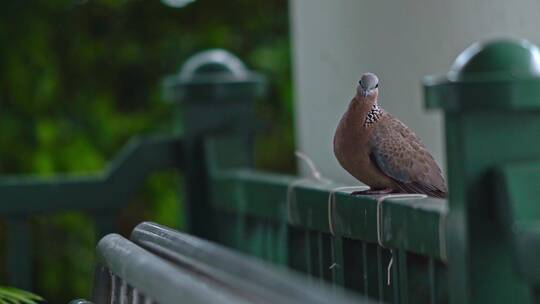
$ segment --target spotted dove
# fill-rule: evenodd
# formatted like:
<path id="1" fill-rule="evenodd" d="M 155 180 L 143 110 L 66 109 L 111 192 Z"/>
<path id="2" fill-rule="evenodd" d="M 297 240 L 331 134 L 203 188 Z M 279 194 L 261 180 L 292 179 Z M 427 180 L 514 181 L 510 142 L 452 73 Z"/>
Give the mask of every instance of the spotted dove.
<path id="1" fill-rule="evenodd" d="M 341 166 L 355 178 L 368 185 L 372 189 L 353 193 L 357 194 L 381 194 L 398 192 L 405 193 L 421 193 L 433 197 L 444 198 L 447 194 L 447 188 L 440 168 L 416 135 L 404 124 L 378 105 L 379 81 L 376 75 L 370 73 L 366 73 L 361 76 L 355 96 L 350 103 L 347 110 L 339 122 L 334 138 L 334 153 Z"/>

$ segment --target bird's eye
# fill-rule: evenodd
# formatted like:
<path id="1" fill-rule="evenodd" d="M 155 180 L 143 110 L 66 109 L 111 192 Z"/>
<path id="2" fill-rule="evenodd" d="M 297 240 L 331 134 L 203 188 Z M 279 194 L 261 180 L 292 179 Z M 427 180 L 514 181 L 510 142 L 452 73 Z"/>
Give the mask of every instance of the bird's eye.
<path id="1" fill-rule="evenodd" d="M 375 88 L 378 88 L 379 86 L 378 82 L 375 86 Z"/>

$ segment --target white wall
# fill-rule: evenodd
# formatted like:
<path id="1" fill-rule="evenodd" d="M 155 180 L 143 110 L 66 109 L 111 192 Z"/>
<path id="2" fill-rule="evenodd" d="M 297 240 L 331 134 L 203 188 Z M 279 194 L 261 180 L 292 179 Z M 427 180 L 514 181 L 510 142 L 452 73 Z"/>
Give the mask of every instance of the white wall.
<path id="1" fill-rule="evenodd" d="M 536 0 L 403 0 L 399 1 L 379 0 L 290 0 L 295 87 L 297 148 L 312 158 L 324 176 L 349 184 L 355 184 L 354 179 L 341 169 L 332 153 L 332 140 L 336 125 L 353 95 L 360 74 L 367 71 L 375 72 L 380 77 L 380 103 L 387 110 L 395 115 L 418 134 L 440 164 L 444 167 L 444 144 L 441 114 L 434 112 L 426 112 L 423 106 L 421 83 L 422 77 L 429 74 L 441 74 L 447 72 L 454 59 L 462 50 L 475 41 L 501 36 L 524 37 L 538 44 L 540 40 L 540 1 Z"/>

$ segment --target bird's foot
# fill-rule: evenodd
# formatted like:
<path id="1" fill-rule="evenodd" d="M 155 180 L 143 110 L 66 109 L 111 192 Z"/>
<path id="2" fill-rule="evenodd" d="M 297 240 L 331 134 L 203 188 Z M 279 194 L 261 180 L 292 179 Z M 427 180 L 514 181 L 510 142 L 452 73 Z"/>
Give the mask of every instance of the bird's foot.
<path id="1" fill-rule="evenodd" d="M 394 193 L 395 191 L 394 189 L 388 188 L 385 188 L 381 189 L 371 189 L 359 191 L 355 191 L 351 193 L 352 196 L 369 195 L 380 195 Z"/>

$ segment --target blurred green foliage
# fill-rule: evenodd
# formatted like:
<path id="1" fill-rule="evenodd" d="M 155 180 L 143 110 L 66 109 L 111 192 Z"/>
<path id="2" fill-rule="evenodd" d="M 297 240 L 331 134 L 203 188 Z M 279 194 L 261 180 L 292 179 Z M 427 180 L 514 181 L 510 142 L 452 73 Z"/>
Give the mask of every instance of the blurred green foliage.
<path id="1" fill-rule="evenodd" d="M 26 291 L 8 287 L 0 287 L 0 304 L 35 304 L 43 302 L 43 298 L 39 296 Z"/>
<path id="2" fill-rule="evenodd" d="M 207 48 L 224 48 L 239 56 L 250 67 L 266 74 L 271 81 L 269 97 L 257 103 L 259 115 L 269 124 L 256 141 L 256 159 L 259 167 L 281 171 L 290 171 L 293 167 L 292 149 L 293 145 L 291 87 L 287 0 L 262 1 L 242 0 L 229 1 L 213 0 L 199 0 L 181 9 L 167 7 L 159 1 L 125 0 L 8 0 L 1 2 L 0 19 L 0 174 L 29 173 L 48 176 L 61 172 L 86 173 L 99 171 L 130 137 L 136 134 L 170 132 L 172 128 L 172 105 L 162 102 L 159 82 L 163 76 L 175 72 L 190 55 Z M 84 215 L 71 213 L 35 218 L 34 225 L 37 292 L 52 302 L 65 302 L 70 298 L 88 296 L 91 283 L 95 240 L 92 220 Z M 153 176 L 133 202 L 119 217 L 119 229 L 126 234 L 138 221 L 151 219 L 173 227 L 180 227 L 181 212 L 177 188 L 181 179 L 170 172 Z"/>

